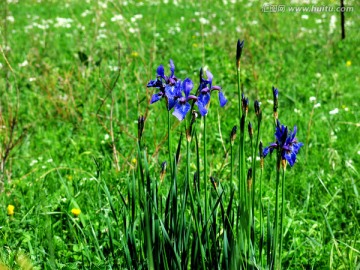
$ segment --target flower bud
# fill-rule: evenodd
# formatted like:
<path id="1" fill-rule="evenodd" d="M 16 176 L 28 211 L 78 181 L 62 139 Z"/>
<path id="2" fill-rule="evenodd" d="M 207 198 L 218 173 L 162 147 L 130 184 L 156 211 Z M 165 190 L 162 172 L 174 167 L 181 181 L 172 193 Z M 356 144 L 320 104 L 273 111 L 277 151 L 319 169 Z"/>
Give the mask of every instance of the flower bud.
<path id="1" fill-rule="evenodd" d="M 162 182 L 166 173 L 167 162 L 165 160 L 163 163 L 162 161 L 161 167 L 161 171 L 160 176 L 161 182 Z"/>
<path id="2" fill-rule="evenodd" d="M 210 176 L 210 180 L 215 190 L 217 190 L 217 184 L 215 178 L 212 176 Z"/>
<path id="3" fill-rule="evenodd" d="M 240 63 L 242 52 L 244 45 L 244 40 L 240 42 L 240 38 L 237 43 L 236 61 L 236 65 L 238 70 L 240 67 Z"/>
<path id="4" fill-rule="evenodd" d="M 263 148 L 263 144 L 261 140 L 259 143 L 259 150 L 260 162 L 260 166 L 262 170 L 264 166 L 264 159 Z"/>
<path id="5" fill-rule="evenodd" d="M 248 97 L 247 99 L 243 93 L 242 94 L 242 108 L 243 114 L 246 114 L 247 116 L 249 103 Z"/>
<path id="6" fill-rule="evenodd" d="M 278 105 L 278 89 L 273 86 L 272 88 L 273 92 L 273 106 L 274 118 L 277 119 L 278 119 L 278 111 L 277 113 Z"/>
<path id="7" fill-rule="evenodd" d="M 250 192 L 252 185 L 252 169 L 251 167 L 248 171 L 247 176 L 248 189 Z"/>
<path id="8" fill-rule="evenodd" d="M 145 119 L 144 116 L 139 116 L 138 119 L 138 139 L 140 142 L 143 134 L 144 124 Z"/>
<path id="9" fill-rule="evenodd" d="M 248 133 L 250 138 L 252 139 L 253 137 L 253 130 L 251 122 L 249 122 L 248 127 Z"/>
<path id="10" fill-rule="evenodd" d="M 236 137 L 237 128 L 236 124 L 232 129 L 231 133 L 230 138 L 231 143 L 233 143 Z"/>

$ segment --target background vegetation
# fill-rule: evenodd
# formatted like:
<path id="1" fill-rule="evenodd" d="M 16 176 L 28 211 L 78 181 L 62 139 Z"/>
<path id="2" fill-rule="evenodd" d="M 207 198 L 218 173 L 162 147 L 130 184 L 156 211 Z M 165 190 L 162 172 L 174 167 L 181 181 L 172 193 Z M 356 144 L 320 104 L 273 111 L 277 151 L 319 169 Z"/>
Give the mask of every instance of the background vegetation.
<path id="1" fill-rule="evenodd" d="M 160 164 L 167 159 L 167 116 L 163 106 L 148 105 L 153 89 L 146 89 L 147 82 L 155 77 L 157 66 L 173 59 L 178 77 L 189 77 L 197 84 L 199 67 L 207 67 L 214 75 L 214 83 L 221 86 L 230 103 L 223 108 L 212 106 L 207 123 L 209 175 L 216 175 L 224 184 L 228 180 L 229 160 L 227 154 L 231 129 L 238 121 L 236 115 L 238 104 L 235 63 L 236 43 L 238 37 L 245 40 L 242 62 L 242 81 L 249 100 L 260 99 L 263 112 L 262 142 L 273 142 L 272 86 L 279 88 L 279 109 L 281 121 L 289 126 L 298 125 L 298 140 L 304 143 L 295 166 L 287 172 L 286 186 L 287 196 L 286 206 L 284 260 L 290 269 L 354 269 L 359 266 L 360 240 L 360 199 L 358 194 L 360 153 L 359 132 L 360 121 L 359 104 L 360 65 L 359 6 L 356 1 L 346 1 L 346 6 L 354 6 L 354 11 L 346 13 L 346 39 L 341 41 L 339 13 L 333 12 L 308 13 L 304 12 L 262 12 L 263 5 L 257 1 L 56 1 L 1 1 L 0 111 L 1 167 L 0 260 L 9 267 L 16 269 L 24 262 L 38 269 L 65 268 L 100 268 L 117 265 L 126 267 L 124 260 L 109 255 L 123 253 L 124 224 L 120 214 L 124 210 L 122 200 L 137 164 L 137 119 L 140 114 L 146 117 L 143 139 L 152 180 L 160 182 Z M 266 203 L 274 197 L 274 173 L 270 158 L 266 162 L 263 180 Z M 182 129 L 177 119 L 172 118 L 174 149 Z M 322 5 L 339 6 L 337 1 L 323 1 L 309 4 L 299 2 L 288 5 L 301 6 Z M 164 181 L 159 184 L 159 195 L 165 198 L 171 183 Z M 8 204 L 15 205 L 14 215 L 7 215 Z M 74 208 L 82 209 L 77 219 L 70 211 Z"/>

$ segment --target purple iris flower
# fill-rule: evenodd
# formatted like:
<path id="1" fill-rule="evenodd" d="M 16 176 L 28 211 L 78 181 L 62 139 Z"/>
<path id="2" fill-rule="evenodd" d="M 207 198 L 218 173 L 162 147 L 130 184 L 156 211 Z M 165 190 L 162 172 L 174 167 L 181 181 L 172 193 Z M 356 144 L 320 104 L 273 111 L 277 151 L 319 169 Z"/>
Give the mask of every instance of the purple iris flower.
<path id="1" fill-rule="evenodd" d="M 295 125 L 293 132 L 289 131 L 287 127 L 283 125 L 281 125 L 279 120 L 277 120 L 276 132 L 275 133 L 276 142 L 272 143 L 268 147 L 264 148 L 263 153 L 264 157 L 266 157 L 270 151 L 270 155 L 275 149 L 281 152 L 281 156 L 283 160 L 285 160 L 289 163 L 291 167 L 295 164 L 297 154 L 303 143 L 297 141 L 296 135 L 297 129 Z"/>
<path id="2" fill-rule="evenodd" d="M 151 104 L 158 101 L 165 96 L 166 92 L 166 87 L 168 86 L 172 86 L 176 83 L 178 79 L 175 76 L 175 66 L 172 60 L 170 58 L 170 69 L 171 73 L 169 77 L 165 75 L 164 67 L 165 66 L 161 65 L 157 68 L 157 78 L 154 80 L 150 80 L 148 84 L 147 83 L 147 87 L 154 87 L 160 90 L 159 92 L 153 95 L 150 101 L 150 105 Z"/>
<path id="3" fill-rule="evenodd" d="M 191 105 L 189 104 L 189 100 L 197 100 L 197 96 L 190 95 L 190 93 L 193 88 L 193 83 L 190 78 L 186 78 L 181 84 L 181 88 L 180 85 L 179 80 L 176 85 L 180 87 L 175 87 L 175 91 L 176 99 L 175 101 L 173 115 L 179 119 L 179 121 L 182 121 L 190 110 L 191 109 Z M 184 93 L 184 96 L 181 94 Z"/>
<path id="4" fill-rule="evenodd" d="M 176 103 L 178 98 L 182 97 L 181 90 L 181 80 L 177 80 L 175 84 L 173 85 L 167 84 L 165 87 L 165 95 L 167 100 L 168 108 L 169 111 L 174 107 Z"/>
<path id="5" fill-rule="evenodd" d="M 199 93 L 196 105 L 197 104 L 201 115 L 204 116 L 206 115 L 208 111 L 206 107 L 210 101 L 210 95 L 211 91 L 218 91 L 218 96 L 220 104 L 221 107 L 225 106 L 227 102 L 227 100 L 224 95 L 220 86 L 212 86 L 213 74 L 209 71 L 207 71 L 207 80 L 203 78 L 203 72 L 201 68 L 200 73 L 200 84 L 198 89 Z"/>

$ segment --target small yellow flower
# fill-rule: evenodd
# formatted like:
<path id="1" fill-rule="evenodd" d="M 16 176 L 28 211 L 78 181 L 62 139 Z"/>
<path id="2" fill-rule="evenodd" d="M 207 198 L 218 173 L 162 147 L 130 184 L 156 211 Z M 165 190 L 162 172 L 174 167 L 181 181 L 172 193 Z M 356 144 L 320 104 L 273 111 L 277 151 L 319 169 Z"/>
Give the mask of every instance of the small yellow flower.
<path id="1" fill-rule="evenodd" d="M 68 175 L 65 177 L 69 180 L 67 181 L 72 181 L 73 178 L 72 175 Z"/>
<path id="2" fill-rule="evenodd" d="M 135 165 L 137 163 L 137 159 L 135 158 L 134 158 L 130 161 Z"/>
<path id="3" fill-rule="evenodd" d="M 352 65 L 352 63 L 349 59 L 346 63 L 347 68 L 348 67 Z"/>
<path id="4" fill-rule="evenodd" d="M 72 214 L 76 217 L 78 217 L 80 215 L 81 211 L 81 210 L 77 208 L 73 208 L 71 211 Z"/>
<path id="5" fill-rule="evenodd" d="M 195 43 L 191 45 L 195 48 L 199 47 L 198 46 L 198 45 L 199 44 Z"/>
<path id="6" fill-rule="evenodd" d="M 14 209 L 15 209 L 14 205 L 8 205 L 7 208 L 7 214 L 10 216 L 14 215 Z"/>
<path id="7" fill-rule="evenodd" d="M 136 57 L 140 56 L 139 55 L 138 52 L 133 52 L 132 51 L 131 56 Z"/>

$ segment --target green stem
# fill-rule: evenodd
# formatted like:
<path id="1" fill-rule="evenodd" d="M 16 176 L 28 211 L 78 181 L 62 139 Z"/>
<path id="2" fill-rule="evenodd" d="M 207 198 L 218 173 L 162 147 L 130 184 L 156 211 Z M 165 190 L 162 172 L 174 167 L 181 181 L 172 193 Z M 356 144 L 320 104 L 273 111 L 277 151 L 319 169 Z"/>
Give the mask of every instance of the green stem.
<path id="1" fill-rule="evenodd" d="M 230 194 L 233 194 L 234 185 L 233 182 L 233 167 L 234 163 L 233 152 L 233 142 L 231 142 L 230 145 L 230 153 L 231 157 L 229 158 L 231 158 L 230 169 L 230 178 L 231 190 Z"/>
<path id="2" fill-rule="evenodd" d="M 237 75 L 238 97 L 238 101 L 239 107 L 238 105 L 239 122 L 240 120 L 242 115 L 241 106 L 241 89 L 240 72 L 240 68 L 241 67 L 237 68 Z"/>
<path id="3" fill-rule="evenodd" d="M 168 111 L 168 153 L 169 157 L 170 171 L 171 177 L 173 177 L 172 163 L 173 161 L 172 162 L 171 146 L 171 137 L 170 128 L 171 124 L 169 123 L 171 123 L 170 118 L 170 111 Z"/>
<path id="4" fill-rule="evenodd" d="M 255 229 L 254 228 L 254 194 L 255 186 L 253 174 L 253 169 L 252 171 L 251 180 L 252 182 L 250 187 L 248 182 L 248 189 L 247 187 L 248 193 L 248 204 L 249 206 L 248 211 L 249 215 L 248 226 L 248 233 L 249 253 L 249 257 L 248 257 L 250 261 L 253 261 L 255 256 L 252 251 L 251 247 L 254 246 L 255 241 L 254 240 L 256 239 L 252 239 L 251 234 L 251 228 Z M 254 139 L 250 138 L 250 153 L 253 153 L 253 140 Z M 253 161 L 254 160 L 254 156 L 252 156 Z"/>
<path id="5" fill-rule="evenodd" d="M 204 221 L 207 222 L 208 214 L 208 206 L 207 189 L 207 156 L 206 139 L 206 116 L 203 117 L 204 121 L 203 139 L 204 145 L 204 184 L 205 202 L 205 216 Z"/>
<path id="6" fill-rule="evenodd" d="M 283 167 L 282 174 L 282 201 L 281 210 L 280 229 L 280 238 L 279 257 L 279 269 L 281 269 L 282 261 L 282 254 L 283 236 L 283 222 L 285 210 L 285 167 Z"/>
<path id="7" fill-rule="evenodd" d="M 199 246 L 200 248 L 201 254 L 202 268 L 205 269 L 206 269 L 204 260 L 205 256 L 204 250 L 201 241 L 201 236 L 199 228 L 198 220 L 197 219 L 197 215 L 195 211 L 195 207 L 193 195 L 190 182 L 190 143 L 187 139 L 187 182 L 189 190 L 190 199 L 191 207 L 195 223 L 196 232 Z"/>
<path id="8" fill-rule="evenodd" d="M 262 176 L 263 170 L 261 167 L 259 182 L 259 197 L 260 221 L 259 219 L 260 225 L 260 241 L 259 245 L 260 247 L 259 254 L 260 264 L 261 270 L 263 267 L 263 258 L 262 253 L 263 249 L 262 245 L 263 245 L 264 234 L 263 221 L 263 214 L 262 195 Z"/>
<path id="9" fill-rule="evenodd" d="M 240 67 L 238 67 L 237 70 L 238 96 L 238 107 L 239 125 L 239 129 L 241 126 L 242 111 L 241 108 L 241 98 L 240 73 Z M 241 158 L 241 136 L 239 136 L 239 148 L 240 146 L 239 153 L 239 161 L 238 180 L 239 198 L 239 203 L 242 199 L 242 188 L 241 179 L 242 167 L 240 166 Z"/>
<path id="10" fill-rule="evenodd" d="M 280 175 L 280 171 L 281 155 L 280 150 L 277 154 L 276 171 L 276 195 L 275 212 L 274 231 L 275 236 L 274 237 L 273 255 L 273 259 L 274 269 L 280 269 L 278 268 L 277 259 L 277 254 L 278 244 L 279 232 L 278 228 L 279 216 L 279 191 Z"/>

